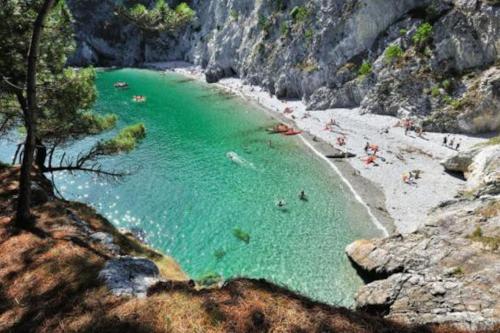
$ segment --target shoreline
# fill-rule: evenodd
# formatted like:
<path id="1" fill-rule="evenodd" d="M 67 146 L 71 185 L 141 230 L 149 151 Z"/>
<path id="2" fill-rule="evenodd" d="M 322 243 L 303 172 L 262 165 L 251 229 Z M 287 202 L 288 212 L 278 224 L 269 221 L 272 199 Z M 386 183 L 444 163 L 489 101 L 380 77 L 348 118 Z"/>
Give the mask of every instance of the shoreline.
<path id="1" fill-rule="evenodd" d="M 413 232 L 425 224 L 428 212 L 441 202 L 452 199 L 465 184 L 463 180 L 446 174 L 440 164 L 441 160 L 454 155 L 456 151 L 442 145 L 442 140 L 446 135 L 460 143 L 462 148 L 469 148 L 487 139 L 456 134 L 451 135 L 444 133 L 425 133 L 424 138 L 417 138 L 414 134 L 405 135 L 403 129 L 393 126 L 400 120 L 394 117 L 370 114 L 361 115 L 357 109 L 333 109 L 321 111 L 307 111 L 303 101 L 281 101 L 259 87 L 244 84 L 242 80 L 237 78 L 226 78 L 212 85 L 230 92 L 257 106 L 277 120 L 302 130 L 300 137 L 306 147 L 328 163 L 339 176 L 354 196 L 367 210 L 374 224 L 386 236 L 395 232 L 404 234 Z M 176 61 L 161 63 L 146 63 L 144 68 L 175 73 L 206 83 L 202 68 L 185 62 Z M 364 149 L 365 142 L 376 143 L 380 148 L 380 162 L 375 166 L 366 166 L 362 159 L 366 156 Z M 353 158 L 343 159 L 331 159 L 326 157 L 327 151 L 344 149 L 357 155 Z M 401 174 L 418 169 L 422 175 L 412 186 L 403 182 Z M 325 124 L 333 118 L 337 124 L 330 133 L 324 130 Z M 344 148 L 336 146 L 336 140 L 340 135 L 345 136 L 347 144 Z M 294 111 L 290 114 L 283 114 L 285 107 Z"/>

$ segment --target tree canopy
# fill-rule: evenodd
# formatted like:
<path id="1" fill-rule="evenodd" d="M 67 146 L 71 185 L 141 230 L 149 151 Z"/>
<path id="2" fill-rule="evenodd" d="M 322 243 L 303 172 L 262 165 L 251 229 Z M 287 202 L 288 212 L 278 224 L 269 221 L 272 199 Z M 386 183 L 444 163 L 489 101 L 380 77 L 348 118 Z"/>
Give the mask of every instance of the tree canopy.
<path id="1" fill-rule="evenodd" d="M 104 172 L 96 162 L 98 157 L 132 150 L 111 142 L 123 142 L 124 135 L 128 138 L 127 148 L 135 148 L 135 142 L 143 137 L 145 132 L 143 125 L 136 125 L 119 133 L 117 137 L 106 142 L 99 142 L 87 152 L 83 153 L 73 160 L 67 158 L 60 160 L 57 166 L 52 165 L 52 157 L 55 149 L 62 149 L 75 140 L 91 135 L 95 135 L 115 127 L 117 118 L 114 114 L 103 115 L 94 113 L 92 108 L 97 96 L 97 91 L 94 83 L 96 74 L 94 68 L 76 69 L 65 67 L 67 57 L 74 51 L 73 26 L 72 17 L 64 1 L 57 1 L 47 17 L 41 37 L 37 71 L 37 130 L 36 134 L 37 144 L 37 165 L 45 171 L 78 170 L 100 173 Z M 3 0 L 0 12 L 0 54 L 0 128 L 0 135 L 18 126 L 24 126 L 23 106 L 26 102 L 26 68 L 29 43 L 35 19 L 43 1 Z M 125 135 L 130 133 L 137 134 L 133 129 L 140 127 L 144 130 L 140 135 Z"/>
<path id="2" fill-rule="evenodd" d="M 191 22 L 195 18 L 196 14 L 185 2 L 180 3 L 175 9 L 170 8 L 168 4 L 163 0 L 157 0 L 152 8 L 148 8 L 144 5 L 140 3 L 130 7 L 123 5 L 118 5 L 117 10 L 118 14 L 124 17 L 133 23 L 141 29 L 147 31 L 155 31 L 160 32 L 162 31 L 173 32 Z"/>

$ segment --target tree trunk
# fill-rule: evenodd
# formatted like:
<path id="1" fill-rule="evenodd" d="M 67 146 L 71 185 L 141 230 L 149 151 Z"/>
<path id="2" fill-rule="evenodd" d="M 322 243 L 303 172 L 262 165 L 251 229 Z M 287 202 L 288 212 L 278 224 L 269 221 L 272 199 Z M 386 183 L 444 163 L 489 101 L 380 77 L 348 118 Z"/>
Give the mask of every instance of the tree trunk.
<path id="1" fill-rule="evenodd" d="M 45 162 L 47 158 L 47 148 L 40 139 L 37 138 L 36 141 L 35 163 L 35 164 L 40 172 L 45 172 L 46 170 Z"/>
<path id="2" fill-rule="evenodd" d="M 19 227 L 28 227 L 32 222 L 32 218 L 30 209 L 31 203 L 31 173 L 36 145 L 37 100 L 36 87 L 37 67 L 41 36 L 43 32 L 44 24 L 46 18 L 51 8 L 53 7 L 55 0 L 45 0 L 41 6 L 34 24 L 28 57 L 27 71 L 26 94 L 27 103 L 26 107 L 23 111 L 24 115 L 24 121 L 27 133 L 24 150 L 23 159 L 21 167 L 19 191 L 16 219 L 16 225 Z"/>

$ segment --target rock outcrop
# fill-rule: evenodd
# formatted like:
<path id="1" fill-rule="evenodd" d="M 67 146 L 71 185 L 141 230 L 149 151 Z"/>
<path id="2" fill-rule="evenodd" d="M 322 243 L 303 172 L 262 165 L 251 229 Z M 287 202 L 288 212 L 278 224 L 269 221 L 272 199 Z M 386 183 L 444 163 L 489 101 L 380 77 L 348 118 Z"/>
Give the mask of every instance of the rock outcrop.
<path id="1" fill-rule="evenodd" d="M 346 252 L 361 274 L 370 282 L 357 293 L 356 300 L 358 308 L 397 320 L 414 323 L 450 323 L 469 328 L 477 328 L 490 327 L 499 323 L 500 313 L 500 234 L 500 157 L 500 145 L 493 145 L 461 154 L 442 163 L 449 170 L 463 172 L 468 182 L 463 194 L 455 199 L 444 203 L 433 211 L 424 227 L 409 235 L 396 235 L 385 239 L 357 241 L 347 247 Z"/>
<path id="2" fill-rule="evenodd" d="M 148 259 L 142 258 L 138 258 L 127 256 L 122 257 L 117 257 L 107 261 L 104 267 L 99 273 L 99 277 L 104 280 L 111 292 L 117 295 L 123 295 L 134 296 L 142 298 L 146 297 L 148 289 L 159 281 L 159 277 L 160 273 L 158 268 L 155 263 Z"/>
<path id="3" fill-rule="evenodd" d="M 77 65 L 91 64 L 105 66 L 133 66 L 148 62 L 184 60 L 207 68 L 207 82 L 216 82 L 223 77 L 235 75 L 249 83 L 259 85 L 282 98 L 303 98 L 311 109 L 361 106 L 363 111 L 400 116 L 413 116 L 428 120 L 424 124 L 427 129 L 474 133 L 498 130 L 498 80 L 491 77 L 491 71 L 497 71 L 500 57 L 500 7 L 498 2 L 475 0 L 387 0 L 271 1 L 239 0 L 235 1 L 195 0 L 189 3 L 197 13 L 197 20 L 188 28 L 175 34 L 141 31 L 115 13 L 113 0 L 93 1 L 69 1 L 76 23 L 78 48 L 70 63 Z M 475 105 L 465 103 L 470 95 L 479 96 Z M 425 21 L 433 27 L 427 32 L 422 27 Z M 471 81 L 481 81 L 479 89 Z M 145 5 L 152 5 L 154 1 L 144 0 Z M 388 55 L 388 48 L 392 48 L 392 55 Z"/>

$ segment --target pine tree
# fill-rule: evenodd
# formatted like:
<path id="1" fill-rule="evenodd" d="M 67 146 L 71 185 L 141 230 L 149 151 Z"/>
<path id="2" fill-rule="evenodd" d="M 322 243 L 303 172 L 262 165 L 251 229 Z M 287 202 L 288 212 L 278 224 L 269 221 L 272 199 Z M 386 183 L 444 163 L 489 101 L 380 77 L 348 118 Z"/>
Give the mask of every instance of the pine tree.
<path id="1" fill-rule="evenodd" d="M 0 134 L 10 130 L 17 126 L 23 126 L 27 136 L 24 143 L 18 147 L 15 158 L 22 156 L 19 193 L 16 222 L 19 227 L 28 227 L 32 221 L 30 210 L 31 198 L 31 172 L 34 163 L 40 172 L 72 171 L 82 171 L 95 173 L 100 175 L 121 176 L 121 173 L 103 170 L 98 161 L 99 157 L 133 149 L 138 139 L 144 138 L 145 132 L 144 126 L 140 124 L 125 129 L 116 137 L 105 142 L 98 142 L 89 151 L 83 152 L 74 159 L 63 158 L 55 166 L 52 160 L 55 150 L 66 146 L 73 141 L 91 135 L 97 134 L 115 127 L 117 117 L 113 115 L 99 115 L 92 113 L 91 108 L 97 95 L 94 83 L 95 73 L 93 69 L 78 69 L 65 68 L 66 58 L 74 49 L 72 25 L 72 18 L 64 2 L 60 0 L 37 0 L 33 1 L 11 0 L 2 0 L 0 10 L 0 100 Z"/>

